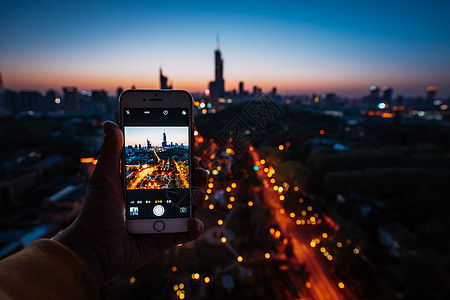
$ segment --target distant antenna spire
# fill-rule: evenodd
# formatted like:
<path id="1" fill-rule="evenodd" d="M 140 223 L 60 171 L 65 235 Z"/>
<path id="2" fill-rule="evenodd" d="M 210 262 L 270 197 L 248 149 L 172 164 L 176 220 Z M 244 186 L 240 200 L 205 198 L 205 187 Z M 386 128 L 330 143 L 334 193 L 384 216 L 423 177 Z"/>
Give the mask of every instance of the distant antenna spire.
<path id="1" fill-rule="evenodd" d="M 217 50 L 220 50 L 220 43 L 219 34 L 218 31 L 216 36 L 217 46 Z"/>

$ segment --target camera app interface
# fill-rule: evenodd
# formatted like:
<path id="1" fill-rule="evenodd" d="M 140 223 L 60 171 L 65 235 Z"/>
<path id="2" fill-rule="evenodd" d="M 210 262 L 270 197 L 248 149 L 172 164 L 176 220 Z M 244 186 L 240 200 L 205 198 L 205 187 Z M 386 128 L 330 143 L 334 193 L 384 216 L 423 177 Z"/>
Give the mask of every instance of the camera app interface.
<path id="1" fill-rule="evenodd" d="M 190 216 L 189 182 L 189 109 L 174 108 L 170 109 L 155 108 L 151 109 L 138 109 L 134 108 L 123 110 L 125 145 L 125 179 L 127 203 L 127 215 L 128 219 L 151 218 L 186 218 Z"/>

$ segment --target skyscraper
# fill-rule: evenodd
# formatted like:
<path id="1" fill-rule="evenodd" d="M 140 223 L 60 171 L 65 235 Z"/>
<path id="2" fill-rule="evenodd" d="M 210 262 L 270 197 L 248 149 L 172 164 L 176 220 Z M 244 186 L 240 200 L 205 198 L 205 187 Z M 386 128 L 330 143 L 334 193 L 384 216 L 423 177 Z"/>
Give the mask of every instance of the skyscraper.
<path id="1" fill-rule="evenodd" d="M 223 60 L 221 56 L 220 45 L 219 39 L 217 42 L 217 48 L 215 51 L 215 81 L 211 81 L 209 84 L 210 96 L 213 102 L 217 101 L 218 98 L 226 96 L 225 95 L 224 83 L 223 72 Z"/>
<path id="2" fill-rule="evenodd" d="M 167 147 L 167 142 L 165 130 L 164 130 L 163 134 L 163 138 L 162 147 L 165 148 Z"/>
<path id="3" fill-rule="evenodd" d="M 223 97 L 224 95 L 224 89 L 223 68 L 223 60 L 221 57 L 220 44 L 218 41 L 217 45 L 217 49 L 215 51 L 215 86 L 216 96 L 219 97 Z"/>
<path id="4" fill-rule="evenodd" d="M 382 100 L 388 103 L 390 103 L 392 99 L 393 91 L 393 89 L 391 87 L 385 86 L 383 88 L 383 93 Z"/>
<path id="5" fill-rule="evenodd" d="M 370 86 L 370 99 L 374 101 L 378 101 L 379 97 L 379 87 L 375 85 L 371 85 L 373 86 Z"/>
<path id="6" fill-rule="evenodd" d="M 172 89 L 172 85 L 168 85 L 168 79 L 167 77 L 163 75 L 162 70 L 162 68 L 160 68 L 160 88 L 163 89 Z"/>

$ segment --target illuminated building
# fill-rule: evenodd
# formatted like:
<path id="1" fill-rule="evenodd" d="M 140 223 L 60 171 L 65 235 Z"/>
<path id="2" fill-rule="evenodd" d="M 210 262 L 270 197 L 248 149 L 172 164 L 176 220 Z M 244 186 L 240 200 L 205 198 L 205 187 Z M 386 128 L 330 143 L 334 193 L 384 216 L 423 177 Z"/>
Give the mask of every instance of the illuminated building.
<path id="1" fill-rule="evenodd" d="M 427 88 L 426 98 L 427 102 L 429 102 L 434 101 L 436 99 L 437 87 L 431 86 L 430 86 L 428 87 Z"/>
<path id="2" fill-rule="evenodd" d="M 388 103 L 390 103 L 392 101 L 393 89 L 391 87 L 385 86 L 384 85 L 383 90 L 382 88 L 383 92 L 382 100 Z"/>
<path id="3" fill-rule="evenodd" d="M 369 93 L 370 100 L 377 101 L 379 98 L 379 87 L 374 85 L 373 85 L 371 86 L 370 87 L 370 95 Z"/>

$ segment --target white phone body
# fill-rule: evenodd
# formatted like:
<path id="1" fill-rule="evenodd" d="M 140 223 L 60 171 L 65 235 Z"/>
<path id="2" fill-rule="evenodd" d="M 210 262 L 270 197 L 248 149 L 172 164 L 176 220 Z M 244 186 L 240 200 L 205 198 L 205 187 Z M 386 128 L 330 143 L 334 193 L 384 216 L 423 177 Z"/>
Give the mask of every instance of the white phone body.
<path id="1" fill-rule="evenodd" d="M 124 137 L 124 145 L 121 164 L 127 229 L 130 233 L 139 234 L 186 232 L 189 219 L 193 216 L 191 196 L 191 168 L 193 124 L 193 99 L 189 92 L 181 90 L 145 90 L 133 89 L 124 91 L 120 97 L 120 122 Z"/>

